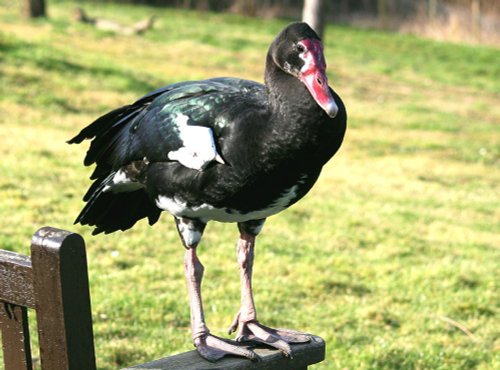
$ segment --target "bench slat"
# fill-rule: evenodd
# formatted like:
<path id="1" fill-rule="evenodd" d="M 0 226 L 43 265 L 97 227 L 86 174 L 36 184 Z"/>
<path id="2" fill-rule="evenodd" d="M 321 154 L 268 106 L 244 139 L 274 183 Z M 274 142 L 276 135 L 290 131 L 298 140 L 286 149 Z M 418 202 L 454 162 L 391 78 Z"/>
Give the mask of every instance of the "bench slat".
<path id="1" fill-rule="evenodd" d="M 12 252 L 3 250 L 0 250 L 0 300 L 12 303 L 21 306 L 31 308 L 35 308 L 35 303 L 33 277 L 31 261 L 29 257 Z"/>
<path id="2" fill-rule="evenodd" d="M 208 370 L 300 370 L 307 369 L 307 366 L 323 361 L 325 356 L 325 343 L 323 339 L 317 336 L 313 336 L 311 342 L 303 344 L 298 344 L 292 345 L 293 359 L 287 358 L 278 350 L 266 348 L 255 348 L 254 351 L 261 357 L 261 361 L 253 362 L 247 359 L 232 357 L 226 357 L 214 363 L 209 362 L 205 360 L 195 351 L 191 351 L 175 355 L 152 362 L 130 367 L 122 370 L 146 369 L 153 370 L 172 370 L 176 369 L 191 370 L 199 369 Z"/>
<path id="3" fill-rule="evenodd" d="M 0 301 L 0 327 L 2 335 L 2 343 L 5 369 L 18 370 L 32 370 L 32 364 L 29 335 L 27 308 Z"/>

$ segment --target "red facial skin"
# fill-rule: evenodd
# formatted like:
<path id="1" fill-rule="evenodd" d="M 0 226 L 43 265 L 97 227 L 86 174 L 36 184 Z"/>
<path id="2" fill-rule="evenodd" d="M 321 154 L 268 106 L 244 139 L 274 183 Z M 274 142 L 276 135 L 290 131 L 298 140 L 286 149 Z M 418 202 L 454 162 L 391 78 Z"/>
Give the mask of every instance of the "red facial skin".
<path id="1" fill-rule="evenodd" d="M 305 49 L 299 56 L 304 60 L 304 65 L 300 71 L 299 76 L 300 81 L 306 86 L 312 96 L 320 107 L 331 117 L 335 117 L 338 111 L 338 107 L 330 91 L 326 74 L 326 64 L 323 53 L 323 47 L 321 41 L 314 39 L 305 39 L 297 43 Z"/>

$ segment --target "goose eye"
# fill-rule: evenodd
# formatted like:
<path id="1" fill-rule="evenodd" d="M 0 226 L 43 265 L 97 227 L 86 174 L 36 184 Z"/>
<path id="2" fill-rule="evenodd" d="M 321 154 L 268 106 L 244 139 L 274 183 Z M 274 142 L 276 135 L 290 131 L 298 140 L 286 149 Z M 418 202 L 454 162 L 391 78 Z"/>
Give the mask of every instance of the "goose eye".
<path id="1" fill-rule="evenodd" d="M 302 53 L 306 51 L 306 49 L 302 44 L 298 44 L 297 43 L 296 48 L 299 53 Z"/>

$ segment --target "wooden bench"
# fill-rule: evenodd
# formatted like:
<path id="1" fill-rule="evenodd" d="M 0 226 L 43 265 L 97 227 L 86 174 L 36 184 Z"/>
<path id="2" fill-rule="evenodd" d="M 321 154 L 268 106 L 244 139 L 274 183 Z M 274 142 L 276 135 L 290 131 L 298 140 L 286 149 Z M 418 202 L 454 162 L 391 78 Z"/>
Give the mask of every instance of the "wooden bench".
<path id="1" fill-rule="evenodd" d="M 36 313 L 41 365 L 43 369 L 52 370 L 96 370 L 86 257 L 84 240 L 80 235 L 49 227 L 44 227 L 37 231 L 32 238 L 31 257 L 7 251 L 0 250 L 0 324 L 5 370 L 33 370 L 28 322 L 28 309 L 34 309 Z"/>
<path id="2" fill-rule="evenodd" d="M 4 366 L 6 370 L 33 370 L 28 322 L 28 309 L 32 309 L 36 312 L 41 366 L 43 370 L 96 370 L 85 244 L 83 238 L 77 234 L 45 226 L 33 235 L 31 247 L 31 257 L 0 249 L 0 326 L 3 350 Z M 262 360 L 255 362 L 242 358 L 228 357 L 213 364 L 201 358 L 196 351 L 190 351 L 125 369 L 188 370 L 258 370 L 302 370 L 315 363 L 321 362 L 325 355 L 325 343 L 320 337 L 314 336 L 311 343 L 292 345 L 294 359 L 286 358 L 277 350 L 266 348 L 255 348 Z"/>

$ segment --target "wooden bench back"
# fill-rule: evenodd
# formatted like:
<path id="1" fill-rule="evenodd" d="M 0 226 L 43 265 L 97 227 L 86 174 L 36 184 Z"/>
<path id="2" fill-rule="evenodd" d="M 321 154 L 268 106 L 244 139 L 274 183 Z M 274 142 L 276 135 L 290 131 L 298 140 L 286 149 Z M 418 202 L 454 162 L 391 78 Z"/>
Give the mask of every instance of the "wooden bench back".
<path id="1" fill-rule="evenodd" d="M 49 227 L 44 227 L 37 231 L 32 238 L 31 257 L 26 256 L 0 249 L 0 326 L 3 348 L 4 368 L 10 370 L 33 370 L 28 323 L 28 309 L 36 310 L 41 365 L 43 370 L 96 370 L 85 245 L 84 240 L 80 235 Z"/>

